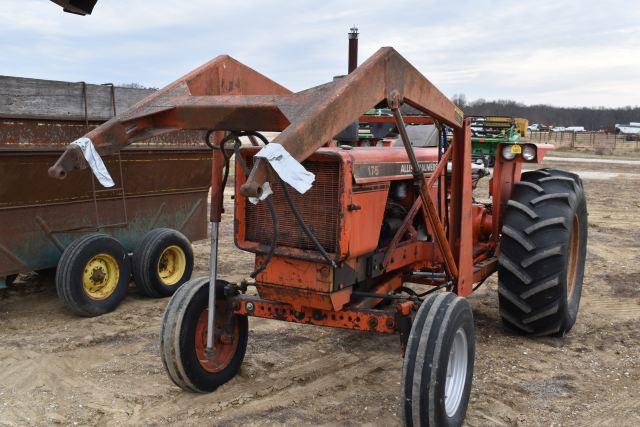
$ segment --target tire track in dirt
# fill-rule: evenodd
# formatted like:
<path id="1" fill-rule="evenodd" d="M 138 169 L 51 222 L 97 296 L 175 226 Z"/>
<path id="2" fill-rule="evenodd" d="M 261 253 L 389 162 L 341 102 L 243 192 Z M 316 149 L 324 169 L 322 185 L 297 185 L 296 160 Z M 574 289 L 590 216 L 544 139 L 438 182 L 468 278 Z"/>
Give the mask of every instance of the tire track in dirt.
<path id="1" fill-rule="evenodd" d="M 214 419 L 216 423 L 235 422 L 240 418 L 261 412 L 272 412 L 315 399 L 319 395 L 346 388 L 355 380 L 368 378 L 373 372 L 384 372 L 391 366 L 398 365 L 399 356 L 395 350 L 388 354 L 375 354 L 371 357 L 366 357 L 367 353 L 336 353 L 328 350 L 326 355 L 301 360 L 299 355 L 291 355 L 291 360 L 280 369 L 256 375 L 253 368 L 261 363 L 249 354 L 239 377 L 219 389 L 216 393 L 209 395 L 195 395 L 181 392 L 168 407 L 164 399 L 153 404 L 139 414 L 139 419 L 133 418 L 128 421 L 135 423 L 144 420 L 168 421 L 197 418 Z M 397 363 L 389 363 L 393 359 Z"/>

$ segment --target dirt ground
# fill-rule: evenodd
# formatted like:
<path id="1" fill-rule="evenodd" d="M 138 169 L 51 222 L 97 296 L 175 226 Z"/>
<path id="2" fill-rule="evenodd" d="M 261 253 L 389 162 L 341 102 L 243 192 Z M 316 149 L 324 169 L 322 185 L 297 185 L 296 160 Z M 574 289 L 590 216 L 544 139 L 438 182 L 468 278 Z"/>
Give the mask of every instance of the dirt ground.
<path id="1" fill-rule="evenodd" d="M 166 377 L 157 351 L 160 322 L 167 299 L 151 300 L 139 296 L 133 287 L 123 305 L 113 313 L 90 319 L 76 318 L 61 306 L 51 282 L 35 275 L 25 276 L 12 288 L 0 290 L 0 425 L 74 425 L 165 424 L 268 425 L 279 424 L 398 425 L 401 359 L 397 337 L 295 325 L 251 318 L 248 350 L 240 375 L 211 395 L 196 395 L 182 392 Z M 477 344 L 473 390 L 466 420 L 467 425 L 640 425 L 640 167 L 636 165 L 555 162 L 548 165 L 584 173 L 589 210 L 589 240 L 587 266 L 578 323 L 565 338 L 529 339 L 507 333 L 500 324 L 495 277 L 470 298 L 474 310 Z M 238 280 L 250 272 L 252 257 L 232 248 L 230 214 L 225 215 L 220 272 L 225 279 Z M 196 276 L 207 274 L 208 242 L 196 243 Z"/>

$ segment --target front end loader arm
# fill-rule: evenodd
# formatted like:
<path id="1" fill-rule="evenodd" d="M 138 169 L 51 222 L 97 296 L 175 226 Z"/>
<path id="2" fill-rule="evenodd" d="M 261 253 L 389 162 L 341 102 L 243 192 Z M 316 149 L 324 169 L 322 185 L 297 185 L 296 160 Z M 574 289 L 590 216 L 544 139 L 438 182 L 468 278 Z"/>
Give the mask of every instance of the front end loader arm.
<path id="1" fill-rule="evenodd" d="M 193 129 L 193 127 L 155 121 L 152 120 L 159 112 L 175 109 L 180 100 L 193 99 L 204 96 L 222 98 L 228 95 L 264 95 L 268 94 L 281 95 L 291 94 L 289 90 L 254 70 L 227 55 L 221 55 L 192 71 L 160 90 L 143 99 L 124 112 L 113 118 L 87 133 L 84 137 L 89 138 L 100 155 L 116 155 L 125 146 L 134 142 L 182 129 Z M 87 166 L 79 146 L 70 145 L 49 170 L 50 176 L 61 179 L 65 177 L 67 173 L 75 169 L 82 169 Z M 204 125 L 197 129 L 211 129 L 212 126 Z M 216 117 L 211 117 L 213 123 Z"/>
<path id="2" fill-rule="evenodd" d="M 462 127 L 462 113 L 430 82 L 394 49 L 387 47 L 379 50 L 352 73 L 333 82 L 293 94 L 283 87 L 227 56 L 220 56 L 143 100 L 124 113 L 86 134 L 101 155 L 112 155 L 128 144 L 172 131 L 197 129 L 212 130 L 237 130 L 282 131 L 274 141 L 280 144 L 300 163 L 370 108 L 386 100 L 388 104 L 407 103 L 456 129 Z M 85 167 L 78 149 L 71 146 L 49 171 L 52 176 L 60 178 L 72 169 Z M 263 160 L 258 160 L 241 192 L 246 196 L 257 196 L 267 176 L 267 170 Z"/>

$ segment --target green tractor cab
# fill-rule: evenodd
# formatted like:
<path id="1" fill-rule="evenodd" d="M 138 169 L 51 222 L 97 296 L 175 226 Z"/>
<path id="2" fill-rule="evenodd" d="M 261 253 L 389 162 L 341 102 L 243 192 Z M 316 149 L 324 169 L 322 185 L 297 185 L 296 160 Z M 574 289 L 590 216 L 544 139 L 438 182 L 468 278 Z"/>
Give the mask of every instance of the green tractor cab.
<path id="1" fill-rule="evenodd" d="M 487 166 L 491 167 L 494 165 L 497 148 L 500 143 L 508 143 L 517 144 L 522 133 L 516 119 L 512 117 L 500 116 L 474 116 L 471 123 L 472 139 L 472 156 L 474 163 L 483 163 Z"/>

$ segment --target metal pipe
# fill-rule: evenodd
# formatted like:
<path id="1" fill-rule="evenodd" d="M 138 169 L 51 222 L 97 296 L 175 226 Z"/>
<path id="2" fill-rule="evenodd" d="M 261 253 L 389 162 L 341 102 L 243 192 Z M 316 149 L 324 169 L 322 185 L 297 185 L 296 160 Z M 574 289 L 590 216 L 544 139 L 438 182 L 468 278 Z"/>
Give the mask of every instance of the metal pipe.
<path id="1" fill-rule="evenodd" d="M 206 351 L 213 351 L 214 331 L 215 307 L 215 292 L 217 277 L 218 238 L 219 226 L 219 222 L 211 222 L 211 238 L 210 273 L 208 307 L 207 339 Z"/>
<path id="2" fill-rule="evenodd" d="M 411 276 L 417 277 L 436 278 L 440 279 L 445 278 L 445 274 L 438 272 L 427 272 L 418 271 L 411 273 Z"/>
<path id="3" fill-rule="evenodd" d="M 425 176 L 417 160 L 412 146 L 408 136 L 403 118 L 399 108 L 392 108 L 392 112 L 396 121 L 396 124 L 411 165 L 413 170 L 413 174 L 420 182 L 420 196 L 425 207 L 428 213 L 427 217 L 434 232 L 445 262 L 445 268 L 450 276 L 458 279 L 458 271 L 453 254 L 446 235 L 438 216 L 438 213 L 429 194 L 429 190 Z"/>
<path id="4" fill-rule="evenodd" d="M 348 73 L 350 73 L 356 69 L 358 65 L 358 35 L 359 35 L 357 27 L 353 26 L 348 34 L 349 38 L 349 46 L 348 69 Z"/>

